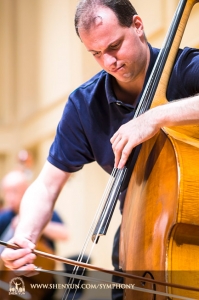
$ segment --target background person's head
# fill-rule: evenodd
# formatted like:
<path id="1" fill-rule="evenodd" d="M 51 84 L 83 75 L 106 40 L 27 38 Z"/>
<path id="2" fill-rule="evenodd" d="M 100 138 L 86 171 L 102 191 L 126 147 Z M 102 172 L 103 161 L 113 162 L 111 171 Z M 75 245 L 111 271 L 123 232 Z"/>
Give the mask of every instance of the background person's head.
<path id="1" fill-rule="evenodd" d="M 16 213 L 18 213 L 21 201 L 24 194 L 27 188 L 28 188 L 29 182 L 26 175 L 23 172 L 19 170 L 9 172 L 2 180 L 1 183 L 1 188 L 2 196 L 4 200 L 5 204 L 5 206 L 11 209 Z"/>

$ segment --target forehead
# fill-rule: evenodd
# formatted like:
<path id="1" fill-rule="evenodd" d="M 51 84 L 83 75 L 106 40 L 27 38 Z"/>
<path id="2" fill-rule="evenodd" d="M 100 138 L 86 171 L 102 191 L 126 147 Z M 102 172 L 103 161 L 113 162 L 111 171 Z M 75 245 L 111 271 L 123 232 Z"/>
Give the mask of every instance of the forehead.
<path id="1" fill-rule="evenodd" d="M 115 14 L 112 10 L 106 7 L 99 7 L 93 16 L 93 17 L 91 21 L 89 29 L 84 29 L 84 27 L 79 28 L 79 34 L 82 41 L 89 50 L 91 47 L 99 45 L 101 41 L 101 43 L 110 43 L 110 41 L 116 39 L 126 27 L 123 27 L 120 25 L 116 15 Z"/>

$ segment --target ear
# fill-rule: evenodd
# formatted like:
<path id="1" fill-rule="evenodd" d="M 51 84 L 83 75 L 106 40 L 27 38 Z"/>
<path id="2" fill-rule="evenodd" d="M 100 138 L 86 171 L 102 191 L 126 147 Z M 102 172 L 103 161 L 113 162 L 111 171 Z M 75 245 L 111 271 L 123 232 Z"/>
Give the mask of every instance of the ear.
<path id="1" fill-rule="evenodd" d="M 143 34 L 144 28 L 143 23 L 141 18 L 137 15 L 134 15 L 132 21 L 133 19 L 132 26 L 134 26 L 137 30 L 137 32 L 142 32 Z"/>

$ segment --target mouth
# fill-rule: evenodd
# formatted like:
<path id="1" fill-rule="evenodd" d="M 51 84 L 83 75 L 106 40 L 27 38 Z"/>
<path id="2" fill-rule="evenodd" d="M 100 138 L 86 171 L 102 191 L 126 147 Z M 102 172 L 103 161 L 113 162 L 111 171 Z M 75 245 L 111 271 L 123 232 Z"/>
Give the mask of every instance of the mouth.
<path id="1" fill-rule="evenodd" d="M 119 67 L 112 70 L 111 69 L 111 73 L 115 73 L 120 71 L 120 70 L 124 68 L 125 65 L 124 64 Z"/>

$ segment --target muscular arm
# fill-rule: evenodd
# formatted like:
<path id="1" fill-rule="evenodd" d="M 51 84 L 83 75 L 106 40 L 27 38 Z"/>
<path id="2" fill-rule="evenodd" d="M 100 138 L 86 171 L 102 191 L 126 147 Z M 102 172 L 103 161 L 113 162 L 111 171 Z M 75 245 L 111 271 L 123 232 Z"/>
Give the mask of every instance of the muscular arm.
<path id="1" fill-rule="evenodd" d="M 32 263 L 35 257 L 31 252 L 31 250 L 34 246 L 47 222 L 50 220 L 55 202 L 64 184 L 68 178 L 70 174 L 62 171 L 58 169 L 52 165 L 48 162 L 46 162 L 39 176 L 27 190 L 23 198 L 20 209 L 20 219 L 13 238 L 12 241 L 24 249 L 16 250 L 9 249 L 5 249 L 2 255 L 5 265 L 9 268 L 13 269 L 17 269 L 26 271 L 35 269 Z"/>
<path id="2" fill-rule="evenodd" d="M 115 158 L 115 167 L 122 168 L 125 164 L 133 148 L 154 136 L 162 127 L 167 126 L 174 126 L 195 124 L 199 124 L 199 97 L 197 94 L 196 96 L 181 100 L 171 102 L 165 105 L 162 105 L 151 109 L 142 115 L 121 126 L 111 139 L 112 147 L 114 152 Z"/>
<path id="3" fill-rule="evenodd" d="M 52 165 L 50 163 L 46 162 L 39 176 L 27 190 L 23 198 L 20 208 L 20 221 L 17 227 L 15 232 L 15 236 L 21 235 L 21 234 L 29 240 L 35 243 L 39 237 L 41 232 L 51 217 L 55 202 L 64 184 L 69 177 L 69 173 L 64 172 L 58 169 Z"/>

